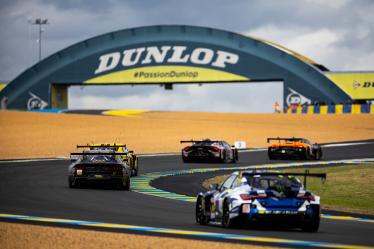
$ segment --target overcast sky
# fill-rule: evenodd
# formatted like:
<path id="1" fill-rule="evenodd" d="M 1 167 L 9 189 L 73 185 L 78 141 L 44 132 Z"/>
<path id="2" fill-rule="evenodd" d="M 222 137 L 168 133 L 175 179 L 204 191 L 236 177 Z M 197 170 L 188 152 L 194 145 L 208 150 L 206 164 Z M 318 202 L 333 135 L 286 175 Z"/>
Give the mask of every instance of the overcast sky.
<path id="1" fill-rule="evenodd" d="M 374 70 L 374 0 L 272 0 L 263 0 L 259 1 L 241 0 L 230 1 L 224 0 L 191 0 L 187 1 L 171 0 L 136 0 L 132 1 L 116 0 L 65 0 L 61 1 L 37 0 L 0 0 L 0 31 L 2 35 L 0 50 L 0 81 L 10 81 L 38 60 L 37 26 L 29 25 L 28 21 L 39 17 L 48 18 L 50 24 L 46 26 L 43 35 L 43 57 L 47 56 L 82 40 L 101 34 L 121 29 L 152 25 L 169 24 L 179 24 L 211 27 L 259 37 L 276 42 L 300 53 L 324 65 L 331 70 Z M 236 111 L 251 112 L 255 111 L 266 112 L 272 111 L 271 103 L 282 97 L 282 87 L 275 83 L 269 83 L 265 85 L 249 85 L 239 84 L 232 86 L 176 86 L 174 91 L 165 91 L 158 87 L 101 87 L 71 88 L 70 93 L 70 108 L 118 108 L 172 110 Z M 222 99 L 226 100 L 221 104 Z"/>

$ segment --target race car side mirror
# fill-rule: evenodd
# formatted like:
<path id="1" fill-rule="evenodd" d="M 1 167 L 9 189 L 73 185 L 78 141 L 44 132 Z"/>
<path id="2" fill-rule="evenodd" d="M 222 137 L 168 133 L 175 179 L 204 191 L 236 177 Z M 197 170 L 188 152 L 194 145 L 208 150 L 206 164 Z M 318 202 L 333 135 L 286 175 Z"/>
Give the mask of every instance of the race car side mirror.
<path id="1" fill-rule="evenodd" d="M 72 163 L 76 163 L 74 162 L 78 161 L 78 157 L 76 156 L 70 156 L 70 162 Z"/>
<path id="2" fill-rule="evenodd" d="M 135 153 L 134 152 L 133 150 L 131 150 L 127 152 L 131 153 Z"/>
<path id="3" fill-rule="evenodd" d="M 219 184 L 210 184 L 209 186 L 209 190 L 218 190 L 219 188 Z"/>

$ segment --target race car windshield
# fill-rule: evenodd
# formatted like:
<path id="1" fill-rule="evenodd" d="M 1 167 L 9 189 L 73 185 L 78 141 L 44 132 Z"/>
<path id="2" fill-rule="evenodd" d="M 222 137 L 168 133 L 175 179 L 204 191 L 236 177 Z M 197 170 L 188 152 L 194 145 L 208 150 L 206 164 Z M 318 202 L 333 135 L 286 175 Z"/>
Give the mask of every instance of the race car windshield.
<path id="1" fill-rule="evenodd" d="M 97 149 L 96 150 L 104 151 L 105 150 L 110 150 L 115 151 L 118 149 L 115 147 L 101 147 L 93 148 L 94 147 L 90 148 L 93 150 Z"/>
<path id="2" fill-rule="evenodd" d="M 217 142 L 213 141 L 204 141 L 196 143 L 193 145 L 198 146 L 218 146 L 219 144 Z"/>
<path id="3" fill-rule="evenodd" d="M 115 161 L 115 157 L 110 155 L 85 155 L 83 159 L 84 161 L 93 162 L 111 162 Z"/>
<path id="4" fill-rule="evenodd" d="M 252 185 L 253 188 L 266 190 L 267 189 L 279 188 L 279 186 L 285 187 L 288 188 L 299 188 L 303 187 L 299 179 L 293 176 L 281 175 L 275 175 L 273 176 L 245 176 L 248 184 Z"/>
<path id="5" fill-rule="evenodd" d="M 286 140 L 287 143 L 300 142 L 302 142 L 302 140 L 289 139 L 291 140 Z"/>

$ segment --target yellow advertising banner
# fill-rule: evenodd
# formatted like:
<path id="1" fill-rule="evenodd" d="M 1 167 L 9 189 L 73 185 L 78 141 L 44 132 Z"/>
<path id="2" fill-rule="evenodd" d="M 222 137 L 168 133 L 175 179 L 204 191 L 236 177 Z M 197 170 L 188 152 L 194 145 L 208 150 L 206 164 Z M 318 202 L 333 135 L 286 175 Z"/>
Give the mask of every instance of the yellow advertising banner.
<path id="1" fill-rule="evenodd" d="M 86 84 L 116 84 L 151 83 L 178 83 L 201 82 L 216 82 L 245 81 L 249 81 L 249 78 L 234 74 L 219 70 L 199 67 L 183 66 L 152 66 L 148 67 L 143 67 L 125 70 L 102 75 L 85 81 Z"/>
<path id="2" fill-rule="evenodd" d="M 374 99 L 374 72 L 372 73 L 326 73 L 325 75 L 346 93 L 353 99 Z"/>
<path id="3" fill-rule="evenodd" d="M 2 91 L 6 86 L 6 84 L 2 83 L 0 83 L 0 91 Z"/>

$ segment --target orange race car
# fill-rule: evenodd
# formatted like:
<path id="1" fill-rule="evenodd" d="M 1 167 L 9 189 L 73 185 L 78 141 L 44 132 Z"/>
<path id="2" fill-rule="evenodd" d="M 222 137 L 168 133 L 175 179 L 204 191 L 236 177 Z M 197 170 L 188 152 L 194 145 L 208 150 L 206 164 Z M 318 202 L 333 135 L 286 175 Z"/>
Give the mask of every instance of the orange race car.
<path id="1" fill-rule="evenodd" d="M 273 143 L 268 147 L 268 155 L 270 160 L 279 159 L 290 159 L 294 158 L 301 159 L 309 159 L 320 160 L 322 157 L 322 150 L 320 145 L 316 143 L 312 144 L 309 140 L 302 138 L 282 138 L 279 137 L 275 138 L 268 138 L 267 140 L 268 144 L 271 141 L 277 141 Z"/>

